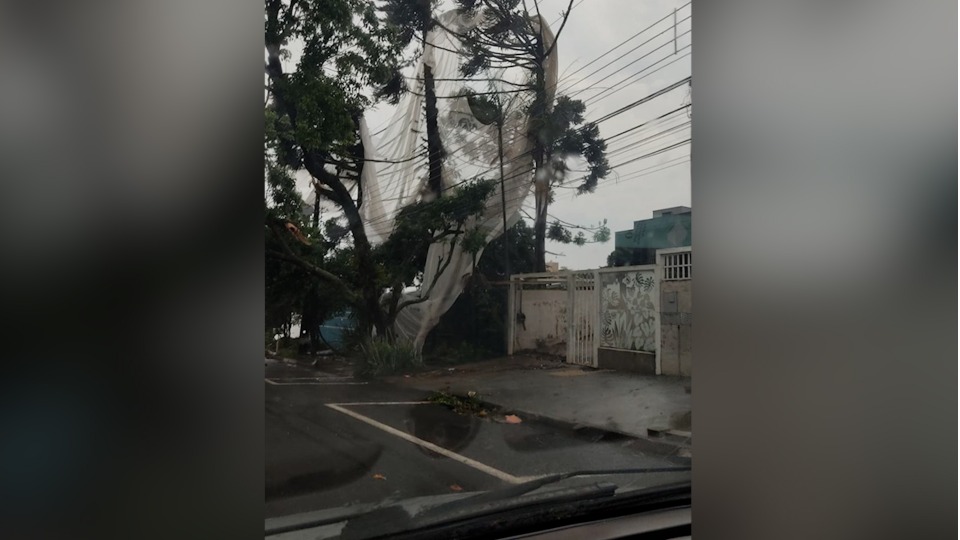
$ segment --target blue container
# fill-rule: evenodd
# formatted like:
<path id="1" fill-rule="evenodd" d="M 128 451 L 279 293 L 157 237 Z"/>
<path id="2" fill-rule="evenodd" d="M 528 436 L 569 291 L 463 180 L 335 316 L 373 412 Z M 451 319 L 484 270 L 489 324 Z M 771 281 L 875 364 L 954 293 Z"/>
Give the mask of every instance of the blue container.
<path id="1" fill-rule="evenodd" d="M 348 310 L 326 321 L 321 325 L 319 331 L 323 340 L 335 349 L 343 350 L 344 346 L 345 336 L 346 332 L 355 328 L 355 324 Z"/>

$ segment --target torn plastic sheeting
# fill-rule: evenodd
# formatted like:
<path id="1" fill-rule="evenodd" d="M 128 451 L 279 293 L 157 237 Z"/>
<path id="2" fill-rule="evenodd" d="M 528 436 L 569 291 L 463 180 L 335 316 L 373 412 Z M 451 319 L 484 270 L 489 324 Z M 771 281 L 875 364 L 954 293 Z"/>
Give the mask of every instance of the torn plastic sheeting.
<path id="1" fill-rule="evenodd" d="M 376 243 L 384 241 L 392 233 L 396 216 L 402 208 L 421 199 L 427 180 L 427 162 L 416 158 L 425 124 L 422 108 L 423 82 L 419 79 L 402 98 L 378 145 L 373 142 L 365 121 L 361 121 L 360 132 L 367 160 L 390 161 L 385 163 L 367 161 L 361 174 L 365 200 L 361 210 L 369 238 Z M 438 99 L 438 125 L 442 144 L 447 151 L 442 168 L 442 184 L 445 191 L 476 177 L 500 178 L 497 126 L 484 124 L 475 117 L 466 98 Z M 462 292 L 471 273 L 473 257 L 458 244 L 452 251 L 445 241 L 430 246 L 421 283 L 432 283 L 441 257 L 451 256 L 452 260 L 435 284 L 428 300 L 406 308 L 397 317 L 395 331 L 401 336 L 411 340 L 419 350 L 429 333 Z M 503 141 L 503 169 L 508 228 L 519 220 L 522 203 L 531 192 L 532 174 L 531 143 L 526 135 L 530 120 L 525 107 L 527 103 L 519 93 L 512 93 L 504 106 Z M 444 28 L 467 29 L 477 23 L 451 11 L 440 16 L 441 23 L 428 34 L 425 49 L 415 73 L 423 73 L 423 65 L 430 65 L 434 74 L 436 96 L 456 96 L 463 88 L 459 71 L 461 43 Z M 479 227 L 486 232 L 487 244 L 503 233 L 503 206 L 498 187 L 496 196 L 491 196 L 481 217 L 467 224 L 468 228 Z M 552 103 L 557 79 L 557 47 L 544 62 L 548 103 Z M 546 44 L 552 43 L 554 38 L 549 26 L 541 19 Z M 418 298 L 422 290 L 403 294 L 404 299 Z M 530 73 L 523 73 L 523 80 L 530 81 Z"/>

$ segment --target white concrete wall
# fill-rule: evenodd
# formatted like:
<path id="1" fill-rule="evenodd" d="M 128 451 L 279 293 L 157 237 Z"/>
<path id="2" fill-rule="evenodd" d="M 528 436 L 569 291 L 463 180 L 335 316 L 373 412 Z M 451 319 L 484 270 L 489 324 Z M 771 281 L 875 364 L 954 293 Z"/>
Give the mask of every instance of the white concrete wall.
<path id="1" fill-rule="evenodd" d="M 661 374 L 691 377 L 693 372 L 692 329 L 692 316 L 693 312 L 692 291 L 692 278 L 682 280 L 664 280 L 660 282 L 661 294 L 676 293 L 677 305 L 677 314 L 672 314 L 673 323 L 666 314 L 660 313 L 661 324 L 660 329 L 659 360 L 661 368 Z M 688 251 L 692 252 L 692 247 L 658 250 L 657 255 L 658 266 L 663 264 L 663 255 Z M 686 320 L 678 320 L 678 314 L 682 316 Z"/>
<path id="2" fill-rule="evenodd" d="M 541 289 L 517 291 L 517 303 L 525 317 L 525 327 L 517 323 L 515 338 L 515 350 L 532 350 L 538 348 L 537 340 L 542 339 L 545 344 L 552 352 L 556 350 L 558 354 L 565 354 L 565 348 L 567 330 L 566 313 L 567 291 L 558 289 Z"/>

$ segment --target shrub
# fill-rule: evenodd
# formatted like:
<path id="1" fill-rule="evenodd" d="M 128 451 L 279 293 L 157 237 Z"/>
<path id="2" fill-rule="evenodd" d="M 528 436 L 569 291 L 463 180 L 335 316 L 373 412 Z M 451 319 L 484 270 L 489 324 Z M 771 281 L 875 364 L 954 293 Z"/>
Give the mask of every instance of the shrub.
<path id="1" fill-rule="evenodd" d="M 427 401 L 445 406 L 453 410 L 459 414 L 477 414 L 481 416 L 486 416 L 487 414 L 480 396 L 474 392 L 468 393 L 466 397 L 459 396 L 442 391 L 438 391 L 431 394 Z"/>
<path id="2" fill-rule="evenodd" d="M 394 374 L 421 368 L 423 364 L 422 357 L 416 350 L 412 343 L 404 340 L 391 341 L 380 337 L 375 337 L 364 341 L 359 348 L 358 356 L 354 364 L 354 372 L 357 377 L 368 378 Z"/>

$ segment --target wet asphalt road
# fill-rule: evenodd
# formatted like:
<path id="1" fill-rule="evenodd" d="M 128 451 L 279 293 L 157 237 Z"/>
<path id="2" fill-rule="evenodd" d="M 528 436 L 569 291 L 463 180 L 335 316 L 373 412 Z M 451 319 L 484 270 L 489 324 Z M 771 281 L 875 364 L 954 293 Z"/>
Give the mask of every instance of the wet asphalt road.
<path id="1" fill-rule="evenodd" d="M 271 363 L 265 367 L 265 446 L 266 518 L 325 508 L 423 496 L 496 489 L 539 475 L 586 469 L 671 466 L 663 457 L 644 454 L 630 438 L 525 419 L 521 424 L 500 423 L 496 414 L 483 418 L 458 414 L 438 404 L 416 404 L 430 397 L 424 392 L 376 382 L 365 383 L 351 379 L 348 374 Z M 670 481 L 676 477 L 658 474 L 630 480 L 638 487 Z M 444 456 L 410 440 L 414 437 L 451 452 Z"/>

